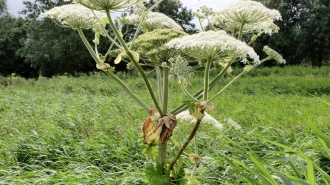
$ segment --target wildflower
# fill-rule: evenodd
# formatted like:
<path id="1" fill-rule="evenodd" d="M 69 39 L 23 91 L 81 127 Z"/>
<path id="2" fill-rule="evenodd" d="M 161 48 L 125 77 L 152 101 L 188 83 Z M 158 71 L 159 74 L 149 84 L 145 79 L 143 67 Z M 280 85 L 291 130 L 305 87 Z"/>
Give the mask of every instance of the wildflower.
<path id="1" fill-rule="evenodd" d="M 220 30 L 216 32 L 214 31 L 201 32 L 197 34 L 181 37 L 183 38 L 177 38 L 172 40 L 166 44 L 167 47 L 176 49 L 181 50 L 189 55 L 202 61 L 210 60 L 214 60 L 226 54 L 230 56 L 233 55 L 236 57 L 240 58 L 242 62 L 247 61 L 247 57 L 252 58 L 255 63 L 260 62 L 259 57 L 255 52 L 252 47 L 248 46 L 247 44 L 236 39 L 227 34 L 225 31 Z"/>
<path id="2" fill-rule="evenodd" d="M 275 60 L 280 64 L 285 64 L 286 62 L 285 58 L 284 60 L 282 56 L 272 49 L 270 48 L 266 45 L 265 47 L 264 45 L 263 51 L 270 57 Z"/>
<path id="3" fill-rule="evenodd" d="M 267 8 L 262 4 L 258 2 L 252 1 L 240 1 L 230 5 L 219 12 L 215 12 L 210 19 L 211 23 L 217 25 L 226 30 L 229 30 L 233 32 L 237 32 L 244 24 L 243 32 L 260 32 L 264 31 L 265 33 L 272 34 L 273 32 L 277 32 L 279 28 L 272 22 L 275 20 L 280 20 L 282 15 L 276 10 L 272 10 Z"/>
<path id="4" fill-rule="evenodd" d="M 176 29 L 157 29 L 150 32 L 145 33 L 139 36 L 134 42 L 132 49 L 139 53 L 144 62 L 148 65 L 153 66 L 161 66 L 164 61 L 165 63 L 171 58 L 177 55 L 177 53 L 174 49 L 170 49 L 166 47 L 164 47 L 164 44 L 171 40 L 171 39 L 183 36 L 187 34 L 183 32 Z"/>
<path id="5" fill-rule="evenodd" d="M 182 56 L 178 56 L 174 58 L 172 58 L 168 61 L 171 63 L 170 73 L 173 75 L 178 77 L 179 81 L 179 83 L 184 83 L 186 79 L 188 79 L 192 78 L 194 74 L 192 71 L 192 67 L 190 66 L 189 65 L 188 61 L 181 57 Z"/>
<path id="6" fill-rule="evenodd" d="M 76 0 L 76 2 L 88 8 L 95 10 L 104 10 L 115 11 L 126 8 L 135 4 L 144 2 L 141 0 Z"/>
<path id="7" fill-rule="evenodd" d="M 102 30 L 100 20 L 104 19 L 107 17 L 105 13 L 97 11 L 93 12 L 93 11 L 81 5 L 77 4 L 67 4 L 69 5 L 65 5 L 58 7 L 53 8 L 43 14 L 44 17 L 47 17 L 53 20 L 59 24 L 63 26 L 74 28 L 83 28 L 87 29 L 91 28 L 95 30 Z"/>
<path id="8" fill-rule="evenodd" d="M 252 1 L 240 1 L 235 3 L 234 3 L 223 9 L 219 14 L 219 16 L 223 18 L 224 21 L 241 23 L 242 24 L 255 24 L 260 23 L 264 21 L 268 21 L 270 19 L 276 20 L 280 20 L 282 18 L 281 17 L 280 13 L 276 10 L 271 10 L 267 8 L 262 4 L 258 2 Z"/>
<path id="9" fill-rule="evenodd" d="M 181 26 L 179 25 L 172 19 L 166 15 L 162 13 L 156 12 L 149 12 L 147 15 L 146 19 L 143 23 L 143 25 L 142 25 L 145 31 L 152 31 L 152 30 L 165 28 L 169 29 L 174 28 L 174 29 L 183 30 Z M 121 18 L 124 19 L 120 21 L 123 23 L 130 24 L 135 24 L 141 21 L 141 16 L 139 16 L 136 14 L 132 14 L 132 15 Z"/>

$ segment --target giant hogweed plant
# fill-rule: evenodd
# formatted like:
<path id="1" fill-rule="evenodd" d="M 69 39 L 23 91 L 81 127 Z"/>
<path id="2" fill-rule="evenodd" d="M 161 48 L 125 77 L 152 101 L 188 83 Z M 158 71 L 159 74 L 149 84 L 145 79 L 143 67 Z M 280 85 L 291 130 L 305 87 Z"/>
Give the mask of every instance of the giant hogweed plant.
<path id="1" fill-rule="evenodd" d="M 186 182 L 182 163 L 180 157 L 188 145 L 194 138 L 202 120 L 216 122 L 205 110 L 216 112 L 212 102 L 217 97 L 231 84 L 243 75 L 267 60 L 273 59 L 282 64 L 286 61 L 276 52 L 265 45 L 264 50 L 269 56 L 261 60 L 250 45 L 259 36 L 263 34 L 271 34 L 278 31 L 278 27 L 272 22 L 281 18 L 278 11 L 268 9 L 258 2 L 250 1 L 243 1 L 235 3 L 221 11 L 215 11 L 210 8 L 204 7 L 194 13 L 200 22 L 207 21 L 210 29 L 206 30 L 201 23 L 202 32 L 191 35 L 186 34 L 176 22 L 162 13 L 152 12 L 152 9 L 164 0 L 160 0 L 148 10 L 143 5 L 143 0 L 76 0 L 74 4 L 69 4 L 54 8 L 44 13 L 44 17 L 50 18 L 59 25 L 77 30 L 83 42 L 96 63 L 96 68 L 103 71 L 121 85 L 125 92 L 141 106 L 146 110 L 147 118 L 143 123 L 141 129 L 143 142 L 146 146 L 147 161 L 146 166 L 146 175 L 151 184 L 182 184 Z M 116 56 L 115 64 L 126 60 L 128 68 L 136 68 L 144 82 L 152 103 L 143 101 L 114 73 L 113 68 L 106 61 L 109 56 Z M 187 114 L 196 121 L 190 134 L 176 153 L 169 158 L 167 152 L 167 144 L 172 136 L 180 117 Z M 193 76 L 192 68 L 188 63 L 192 61 L 198 61 L 200 66 L 205 68 L 200 90 L 194 93 L 189 92 L 189 78 Z M 169 92 L 170 83 L 174 83 L 173 78 L 177 79 L 188 100 L 171 110 L 168 106 L 171 99 Z M 242 62 L 246 65 L 241 73 L 234 78 L 218 92 L 211 91 L 217 85 L 226 72 L 231 73 L 230 66 L 236 62 Z M 193 164 L 193 169 L 190 175 L 188 183 L 194 183 L 194 175 L 201 160 L 195 138 L 195 153 L 189 154 L 189 158 Z M 128 44 L 123 39 L 122 27 L 126 24 L 132 24 L 137 26 L 136 32 Z M 155 91 L 152 87 L 143 66 L 148 66 L 156 70 L 158 83 Z M 109 13 L 125 9 L 129 7 L 134 7 L 133 13 L 126 17 L 113 19 Z M 101 39 L 108 39 L 112 42 L 107 52 L 103 54 L 97 50 Z M 89 43 L 84 34 L 83 29 L 92 29 L 95 33 L 95 39 Z M 222 67 L 215 76 L 210 76 L 210 71 L 218 66 Z M 115 35 L 115 37 L 111 37 L 106 29 L 107 24 Z M 116 26 L 115 21 L 119 22 Z"/>

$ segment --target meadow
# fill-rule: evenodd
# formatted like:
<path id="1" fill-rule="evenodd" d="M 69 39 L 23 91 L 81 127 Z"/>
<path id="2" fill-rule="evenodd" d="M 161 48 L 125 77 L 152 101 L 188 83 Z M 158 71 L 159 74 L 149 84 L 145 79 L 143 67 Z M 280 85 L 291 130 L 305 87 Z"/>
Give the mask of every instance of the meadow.
<path id="1" fill-rule="evenodd" d="M 18 78 L 0 77 L 0 184 L 136 184 L 146 184 L 144 169 L 145 161 L 144 146 L 141 140 L 140 131 L 141 124 L 148 115 L 142 108 L 126 95 L 119 85 L 101 73 L 76 77 L 58 76 L 51 79 L 41 78 L 37 81 Z M 202 124 L 197 134 L 197 139 L 202 160 L 196 174 L 196 179 L 203 184 L 245 184 L 249 182 L 255 184 L 268 184 L 267 179 L 274 179 L 277 183 L 290 181 L 283 174 L 301 180 L 301 184 L 329 184 L 326 174 L 330 176 L 330 153 L 308 125 L 314 125 L 326 135 L 330 136 L 330 67 L 313 68 L 294 66 L 263 68 L 252 71 L 227 89 L 213 103 L 216 108 L 216 113 L 209 113 L 225 127 L 221 130 L 209 124 Z M 186 138 L 192 128 L 192 123 L 179 122 L 169 142 L 168 156 L 173 157 L 174 153 Z M 117 73 L 139 97 L 149 103 L 143 82 L 135 71 L 126 73 Z M 172 109 L 186 99 L 177 82 L 171 82 L 170 100 Z M 191 169 L 188 154 L 194 150 L 191 143 L 181 159 L 187 174 Z M 198 71 L 191 80 L 190 91 L 201 89 Z M 323 170 L 324 174 L 312 167 L 310 162 L 306 157 Z M 220 84 L 225 84 L 233 77 L 227 76 Z M 155 72 L 148 72 L 149 77 L 155 76 Z M 156 89 L 156 79 L 151 81 Z M 233 73 L 237 74 L 239 69 L 235 69 Z M 220 89 L 215 88 L 212 93 Z"/>

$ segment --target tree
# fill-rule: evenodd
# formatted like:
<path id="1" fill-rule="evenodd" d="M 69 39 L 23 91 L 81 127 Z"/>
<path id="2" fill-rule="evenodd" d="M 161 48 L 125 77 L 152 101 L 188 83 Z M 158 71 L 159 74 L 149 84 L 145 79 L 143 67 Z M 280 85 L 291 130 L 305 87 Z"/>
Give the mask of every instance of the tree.
<path id="1" fill-rule="evenodd" d="M 286 60 L 288 64 L 300 64 L 304 56 L 297 55 L 297 47 L 301 41 L 300 41 L 298 29 L 300 20 L 299 19 L 300 8 L 301 4 L 301 0 L 257 0 L 262 3 L 267 7 L 271 9 L 277 9 L 281 14 L 282 20 L 274 22 L 280 28 L 279 32 L 271 36 L 265 35 L 261 36 L 256 42 L 256 49 L 260 55 L 263 55 L 262 48 L 263 45 L 267 45 L 275 50 L 283 56 Z"/>
<path id="2" fill-rule="evenodd" d="M 299 46 L 298 50 L 298 54 L 302 54 L 311 60 L 313 66 L 321 67 L 323 62 L 326 57 L 330 55 L 330 11 L 330 0 L 314 0 L 312 1 L 304 0 L 304 6 L 301 11 L 300 20 L 304 20 L 300 26 L 300 34 L 302 41 Z"/>
<path id="3" fill-rule="evenodd" d="M 63 0 L 58 1 L 44 0 L 35 0 L 34 2 L 24 1 L 26 8 L 21 13 L 25 15 L 28 20 L 26 25 L 27 37 L 24 41 L 24 46 L 16 53 L 25 58 L 25 62 L 29 63 L 32 66 L 40 69 L 42 76 L 51 77 L 58 74 L 68 73 L 72 75 L 83 72 L 84 73 L 94 71 L 95 67 L 93 60 L 75 30 L 66 29 L 58 26 L 49 19 L 40 19 L 40 14 L 45 11 L 55 6 L 71 3 Z M 94 34 L 90 30 L 86 30 L 86 37 L 93 38 Z"/>
<path id="4" fill-rule="evenodd" d="M 267 7 L 278 9 L 282 16 L 282 21 L 277 21 L 277 24 L 280 28 L 280 32 L 272 37 L 268 37 L 264 36 L 259 39 L 259 42 L 266 44 L 273 48 L 283 55 L 283 57 L 287 60 L 288 64 L 300 64 L 305 59 L 309 59 L 312 63 L 313 66 L 322 66 L 322 62 L 326 57 L 330 55 L 330 34 L 329 36 L 330 28 L 330 2 L 327 0 L 257 0 L 262 3 Z"/>
<path id="5" fill-rule="evenodd" d="M 24 58 L 16 55 L 16 51 L 22 47 L 20 40 L 26 38 L 26 33 L 24 29 L 25 20 L 21 18 L 15 18 L 8 15 L 1 18 L 0 23 L 1 27 L 0 28 L 0 74 L 4 76 L 8 76 L 12 73 L 27 78 L 33 78 L 37 79 L 39 75 L 38 74 L 38 69 L 32 67 L 28 64 L 24 62 Z"/>
<path id="6" fill-rule="evenodd" d="M 195 24 L 191 23 L 192 19 L 193 19 L 192 12 L 192 11 L 187 9 L 187 7 L 183 7 L 181 1 L 177 0 L 166 0 L 161 3 L 152 11 L 156 12 L 160 12 L 168 16 L 174 20 L 183 28 L 185 32 L 190 33 L 195 33 L 198 31 L 195 27 Z M 150 0 L 149 2 L 145 4 L 147 8 L 149 8 L 157 2 L 156 0 Z"/>
<path id="7" fill-rule="evenodd" d="M 7 4 L 6 0 L 0 0 L 0 18 L 5 14 L 7 13 Z"/>

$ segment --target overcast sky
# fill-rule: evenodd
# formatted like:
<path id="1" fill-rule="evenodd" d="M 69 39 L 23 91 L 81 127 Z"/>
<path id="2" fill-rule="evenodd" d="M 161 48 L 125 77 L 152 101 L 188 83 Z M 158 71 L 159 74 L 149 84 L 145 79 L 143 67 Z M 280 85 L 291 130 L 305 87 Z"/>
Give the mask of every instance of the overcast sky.
<path id="1" fill-rule="evenodd" d="M 238 0 L 181 0 L 181 1 L 183 4 L 183 6 L 189 8 L 187 9 L 191 9 L 195 10 L 199 8 L 201 6 L 205 5 L 209 7 L 213 7 L 215 9 L 221 9 L 229 4 L 233 2 L 240 1 Z M 24 8 L 23 4 L 23 0 L 7 0 L 8 7 L 11 14 L 15 15 Z"/>

